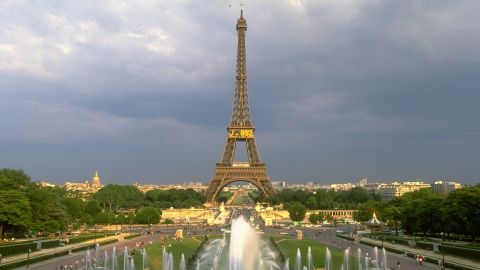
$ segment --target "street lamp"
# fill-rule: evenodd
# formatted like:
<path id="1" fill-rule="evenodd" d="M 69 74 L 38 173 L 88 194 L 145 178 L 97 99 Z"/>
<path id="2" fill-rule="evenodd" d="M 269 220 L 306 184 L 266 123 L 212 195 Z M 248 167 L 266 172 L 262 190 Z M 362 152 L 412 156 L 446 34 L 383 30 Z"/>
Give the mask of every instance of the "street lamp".
<path id="1" fill-rule="evenodd" d="M 441 268 L 442 270 L 445 269 L 445 250 L 443 250 L 442 253 L 442 257 Z M 444 232 L 442 232 L 442 250 L 444 247 Z"/>
<path id="2" fill-rule="evenodd" d="M 30 245 L 30 237 L 31 231 L 29 230 L 27 234 L 28 240 L 27 260 L 27 268 L 29 268 L 29 259 L 31 250 Z"/>
<path id="3" fill-rule="evenodd" d="M 382 243 L 382 249 L 384 246 L 384 227 L 383 223 L 381 227 L 382 231 L 381 233 Z"/>

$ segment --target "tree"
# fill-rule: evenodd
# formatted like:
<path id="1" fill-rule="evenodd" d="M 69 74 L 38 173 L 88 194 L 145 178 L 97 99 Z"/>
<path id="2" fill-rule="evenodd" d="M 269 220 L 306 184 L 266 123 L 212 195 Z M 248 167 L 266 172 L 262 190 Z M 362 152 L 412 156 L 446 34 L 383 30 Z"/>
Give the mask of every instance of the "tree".
<path id="1" fill-rule="evenodd" d="M 95 220 L 90 214 L 86 213 L 84 213 L 80 219 L 79 222 L 82 224 L 84 224 L 88 226 L 93 226 L 95 224 Z"/>
<path id="2" fill-rule="evenodd" d="M 53 188 L 45 188 L 33 184 L 27 192 L 30 202 L 32 210 L 32 230 L 48 233 L 52 233 L 66 230 L 68 221 L 68 216 L 65 205 L 61 204 L 60 192 Z"/>
<path id="3" fill-rule="evenodd" d="M 115 214 L 114 214 L 111 212 L 100 212 L 96 217 L 96 222 L 97 224 L 101 224 L 105 225 L 112 224 L 115 222 Z"/>
<path id="4" fill-rule="evenodd" d="M 125 185 L 127 186 L 122 186 L 122 193 L 124 197 L 124 201 L 123 203 L 118 206 L 125 209 L 136 208 L 143 206 L 144 202 L 144 196 L 142 192 L 136 187 L 132 185 Z"/>
<path id="5" fill-rule="evenodd" d="M 120 185 L 114 184 L 108 184 L 97 191 L 93 196 L 93 200 L 95 200 L 102 206 L 104 211 L 111 211 L 109 212 L 117 211 L 120 204 L 123 204 L 124 198 L 122 192 L 122 188 Z"/>
<path id="6" fill-rule="evenodd" d="M 323 222 L 324 218 L 324 217 L 323 213 L 319 213 L 317 214 L 313 213 L 309 216 L 309 220 L 312 224 L 316 224 L 320 222 L 320 223 Z"/>
<path id="7" fill-rule="evenodd" d="M 29 226 L 31 222 L 31 207 L 28 198 L 25 193 L 19 190 L 0 190 L 0 235 L 1 239 L 5 239 L 4 238 L 5 227 L 11 225 L 15 226 L 19 226 L 25 228 Z"/>
<path id="8" fill-rule="evenodd" d="M 146 207 L 141 209 L 136 213 L 135 220 L 137 224 L 158 224 L 160 221 L 160 215 L 157 209 L 152 207 Z"/>
<path id="9" fill-rule="evenodd" d="M 4 168 L 5 169 L 0 169 L 0 190 L 9 190 L 11 189 L 16 190 L 14 189 L 19 190 L 17 189 L 23 190 L 30 186 L 32 184 L 31 181 L 30 177 L 21 170 L 19 170 Z"/>
<path id="10" fill-rule="evenodd" d="M 358 206 L 358 211 L 354 213 L 354 214 L 353 218 L 357 221 L 364 222 L 370 220 L 372 217 L 374 212 L 376 213 L 378 218 L 380 218 L 380 216 L 378 216 L 378 214 L 382 208 L 382 203 L 377 201 L 370 200 Z"/>
<path id="11" fill-rule="evenodd" d="M 302 204 L 297 202 L 293 202 L 286 205 L 287 209 L 289 213 L 290 219 L 295 222 L 300 222 L 305 218 L 306 212 L 306 208 Z"/>
<path id="12" fill-rule="evenodd" d="M 441 212 L 439 208 L 442 204 L 442 199 L 430 189 L 422 189 L 405 194 L 399 199 L 403 201 L 401 220 L 403 228 L 409 233 L 414 234 L 422 231 L 425 236 L 428 231 L 433 233 L 438 232 L 441 224 Z"/>
<path id="13" fill-rule="evenodd" d="M 459 232 L 470 236 L 473 243 L 480 232 L 480 185 L 470 187 L 465 187 L 461 189 L 456 190 L 452 192 L 447 196 L 446 200 L 452 211 L 450 212 L 455 212 L 454 216 L 451 219 L 456 222 L 460 223 Z"/>
<path id="14" fill-rule="evenodd" d="M 146 192 L 145 197 L 145 205 L 154 207 L 162 209 L 166 209 L 171 207 L 178 208 L 183 208 L 198 207 L 202 206 L 206 199 L 205 195 L 192 189 L 171 189 L 167 190 L 153 190 Z"/>
<path id="15" fill-rule="evenodd" d="M 306 201 L 306 205 L 305 206 L 309 209 L 314 210 L 312 209 L 317 209 L 317 202 L 314 196 L 312 195 L 311 197 L 310 195 Z"/>
<path id="16" fill-rule="evenodd" d="M 62 198 L 62 203 L 65 207 L 68 214 L 70 218 L 70 222 L 74 223 L 80 219 L 84 213 L 85 203 L 79 198 L 64 198 L 63 200 Z"/>
<path id="17" fill-rule="evenodd" d="M 390 205 L 389 205 L 383 209 L 383 215 L 386 219 L 390 219 L 394 222 L 396 235 L 398 235 L 398 223 L 401 218 L 402 210 L 402 208 L 398 206 L 392 204 Z"/>
<path id="18" fill-rule="evenodd" d="M 223 191 L 221 192 L 220 192 L 216 199 L 217 203 L 222 203 L 220 202 L 226 203 L 233 195 L 233 193 L 231 192 L 227 192 Z"/>
<path id="19" fill-rule="evenodd" d="M 402 218 L 402 215 L 404 210 L 405 200 L 401 197 L 396 197 L 387 203 L 384 208 L 382 212 L 382 216 L 394 222 L 395 227 L 396 235 L 398 235 L 398 228 L 399 223 Z"/>
<path id="20" fill-rule="evenodd" d="M 327 214 L 326 218 L 325 218 L 328 223 L 330 224 L 334 223 L 335 219 L 334 218 L 331 214 Z"/>
<path id="21" fill-rule="evenodd" d="M 323 222 L 325 219 L 325 217 L 323 213 L 319 212 L 317 215 L 317 221 L 321 223 L 323 223 Z"/>
<path id="22" fill-rule="evenodd" d="M 95 218 L 102 210 L 102 208 L 97 200 L 91 200 L 87 202 L 85 208 L 85 213 L 89 215 L 93 218 Z"/>
<path id="23" fill-rule="evenodd" d="M 21 170 L 18 170 L 5 168 L 0 170 L 0 236 L 3 240 L 6 227 L 9 226 L 17 226 L 24 229 L 30 225 L 32 216 L 30 203 L 26 194 L 26 190 L 32 185 L 30 177 Z"/>

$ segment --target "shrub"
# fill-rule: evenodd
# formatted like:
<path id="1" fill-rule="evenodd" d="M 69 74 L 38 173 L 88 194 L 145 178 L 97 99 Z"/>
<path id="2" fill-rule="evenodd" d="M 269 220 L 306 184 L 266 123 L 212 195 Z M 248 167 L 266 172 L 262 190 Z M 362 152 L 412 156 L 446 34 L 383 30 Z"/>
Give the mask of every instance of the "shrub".
<path id="1" fill-rule="evenodd" d="M 174 221 L 170 219 L 166 218 L 164 221 L 164 224 L 174 224 Z"/>

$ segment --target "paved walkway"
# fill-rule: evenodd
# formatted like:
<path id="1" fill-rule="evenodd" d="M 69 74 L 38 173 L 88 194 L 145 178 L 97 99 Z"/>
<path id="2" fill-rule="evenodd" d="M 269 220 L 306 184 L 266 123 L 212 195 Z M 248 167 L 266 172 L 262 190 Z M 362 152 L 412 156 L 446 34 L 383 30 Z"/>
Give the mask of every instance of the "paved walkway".
<path id="1" fill-rule="evenodd" d="M 73 249 L 82 247 L 96 243 L 99 243 L 114 239 L 118 239 L 118 240 L 122 239 L 129 234 L 122 233 L 124 234 L 115 235 L 102 238 L 98 238 L 94 240 L 94 239 L 79 243 L 56 247 L 54 248 L 42 249 L 38 251 L 31 252 L 29 256 L 31 259 L 36 257 L 54 253 L 58 252 L 71 250 Z M 20 254 L 11 256 L 4 257 L 5 261 L 1 264 L 8 264 L 8 263 L 22 260 L 26 260 L 28 258 L 28 254 Z"/>

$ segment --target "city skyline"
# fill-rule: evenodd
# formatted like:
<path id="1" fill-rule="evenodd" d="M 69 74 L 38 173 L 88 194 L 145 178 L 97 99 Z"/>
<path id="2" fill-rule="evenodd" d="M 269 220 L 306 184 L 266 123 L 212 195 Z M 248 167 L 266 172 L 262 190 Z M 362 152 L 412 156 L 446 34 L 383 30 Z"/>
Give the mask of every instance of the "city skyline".
<path id="1" fill-rule="evenodd" d="M 98 169 L 104 183 L 130 183 L 134 181 L 149 183 L 154 180 L 173 182 L 208 181 L 224 145 L 225 129 L 230 118 L 235 72 L 236 20 L 239 14 L 238 5 L 231 1 L 212 1 L 207 3 L 167 1 L 152 3 L 146 1 L 138 4 L 98 3 L 93 2 L 52 4 L 21 2 L 5 2 L 0 4 L 4 27 L 0 32 L 0 117 L 4 127 L 0 133 L 1 167 L 21 168 L 36 181 L 47 180 L 58 183 L 68 179 L 81 180 Z M 312 3 L 306 1 L 256 2 L 251 1 L 244 6 L 244 15 L 249 24 L 247 35 L 248 84 L 258 144 L 272 180 L 286 180 L 297 182 L 330 180 L 347 182 L 365 177 L 371 179 L 449 179 L 469 184 L 479 183 L 480 124 L 476 118 L 480 113 L 480 83 L 476 72 L 480 57 L 478 31 L 480 27 L 475 18 L 480 2 L 460 1 L 451 3 L 406 1 L 398 2 L 363 2 L 353 1 Z"/>

